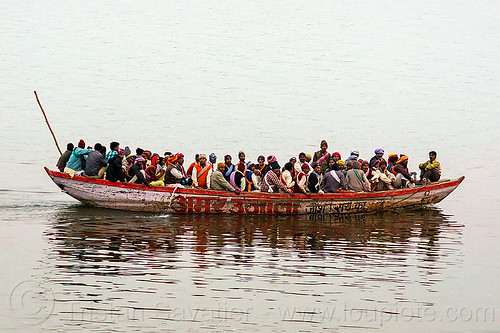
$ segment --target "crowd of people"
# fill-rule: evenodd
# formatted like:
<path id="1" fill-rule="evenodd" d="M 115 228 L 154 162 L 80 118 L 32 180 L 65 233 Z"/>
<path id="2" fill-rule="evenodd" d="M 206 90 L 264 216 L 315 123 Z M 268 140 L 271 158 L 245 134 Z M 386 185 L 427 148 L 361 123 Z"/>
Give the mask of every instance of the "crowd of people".
<path id="1" fill-rule="evenodd" d="M 329 153 L 327 141 L 321 141 L 319 150 L 312 155 L 301 152 L 297 157 L 292 157 L 281 167 L 274 155 L 258 156 L 256 164 L 248 161 L 243 151 L 238 152 L 236 164 L 230 155 L 224 155 L 224 162 L 217 163 L 217 156 L 212 152 L 208 157 L 204 154 L 196 154 L 195 159 L 186 170 L 184 166 L 184 154 L 165 152 L 163 156 L 137 147 L 134 155 L 128 146 L 121 150 L 119 142 L 111 142 L 109 149 L 97 142 L 93 148 L 86 146 L 84 140 L 80 140 L 76 148 L 72 143 L 67 143 L 67 150 L 62 154 L 57 163 L 58 169 L 72 177 L 76 175 L 97 179 L 104 179 L 114 182 L 122 182 L 143 184 L 149 187 L 156 186 L 190 186 L 194 188 L 232 191 L 236 193 L 256 191 L 278 193 L 302 193 L 308 195 L 312 193 L 335 193 L 345 191 L 364 192 L 381 191 L 414 186 L 438 181 L 441 176 L 441 167 L 435 151 L 429 152 L 429 160 L 420 164 L 420 179 L 416 180 L 416 172 L 408 171 L 408 156 L 401 154 L 391 154 L 384 158 L 384 150 L 379 148 L 374 151 L 374 156 L 367 160 L 361 158 L 358 150 L 352 150 L 348 158 L 343 161 L 339 152 Z"/>

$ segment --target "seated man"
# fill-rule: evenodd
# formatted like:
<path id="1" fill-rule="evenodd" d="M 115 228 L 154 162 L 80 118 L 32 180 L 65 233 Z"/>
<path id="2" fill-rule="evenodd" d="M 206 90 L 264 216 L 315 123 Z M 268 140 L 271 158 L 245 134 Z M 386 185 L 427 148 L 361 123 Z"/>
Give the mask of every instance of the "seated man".
<path id="1" fill-rule="evenodd" d="M 285 184 L 282 183 L 278 177 L 280 173 L 280 166 L 277 161 L 273 161 L 270 166 L 272 171 L 267 172 L 261 184 L 261 191 L 263 192 L 276 193 L 283 192 L 291 194 L 292 192 L 287 188 Z"/>
<path id="2" fill-rule="evenodd" d="M 353 169 L 353 162 L 355 161 L 349 161 L 344 163 L 345 164 L 345 168 L 342 170 L 342 166 L 341 168 L 342 172 L 343 172 L 344 176 L 347 176 L 347 173 L 348 171 Z M 341 166 L 341 165 L 340 163 L 339 166 Z"/>
<path id="3" fill-rule="evenodd" d="M 402 155 L 398 160 L 392 170 L 392 172 L 396 177 L 396 179 L 394 185 L 395 188 L 402 188 L 406 187 L 411 183 L 415 184 L 415 180 L 412 177 L 410 173 L 409 174 L 407 166 L 408 164 L 408 158 L 406 155 Z"/>
<path id="4" fill-rule="evenodd" d="M 351 155 L 347 158 L 345 162 L 347 163 L 349 161 L 358 161 L 359 155 L 359 151 L 355 149 L 351 151 Z"/>
<path id="5" fill-rule="evenodd" d="M 346 180 L 343 174 L 339 169 L 339 164 L 334 163 L 331 170 L 325 173 L 322 181 L 320 187 L 321 188 L 320 193 L 337 193 L 340 189 L 347 190 Z"/>
<path id="6" fill-rule="evenodd" d="M 421 170 L 420 179 L 422 181 L 429 180 L 430 182 L 434 182 L 439 181 L 439 180 L 441 176 L 441 168 L 440 163 L 436 160 L 437 154 L 435 151 L 431 151 L 430 153 L 429 151 L 429 160 L 419 165 L 419 169 Z"/>
<path id="7" fill-rule="evenodd" d="M 255 191 L 259 189 L 259 178 L 255 172 L 255 166 L 252 162 L 248 162 L 246 171 L 244 172 L 244 176 L 246 185 L 245 190 L 249 192 Z M 260 174 L 258 170 L 256 171 Z"/>
<path id="8" fill-rule="evenodd" d="M 375 171 L 375 175 L 377 179 L 377 185 L 375 190 L 380 191 L 385 190 L 389 190 L 394 189 L 393 184 L 394 183 L 396 178 L 394 174 L 390 173 L 387 169 L 387 162 L 383 159 L 380 161 L 376 161 L 374 165 Z"/>
<path id="9" fill-rule="evenodd" d="M 85 144 L 84 140 L 80 140 L 77 147 L 73 150 L 64 170 L 64 174 L 65 173 L 69 174 L 72 179 L 76 174 L 79 174 L 83 169 L 82 160 L 86 154 L 87 155 L 93 151 L 92 149 L 85 149 Z"/>
<path id="10" fill-rule="evenodd" d="M 197 188 L 201 188 L 206 189 L 210 188 L 210 180 L 212 172 L 212 166 L 207 162 L 207 158 L 205 154 L 201 154 L 199 157 L 199 162 L 195 164 L 195 165 L 192 171 L 192 176 L 193 186 Z"/>
<path id="11" fill-rule="evenodd" d="M 300 152 L 298 156 L 299 157 L 299 161 L 298 161 L 294 164 L 295 174 L 297 175 L 302 172 L 302 166 L 305 162 L 306 164 L 306 155 L 304 152 Z"/>
<path id="12" fill-rule="evenodd" d="M 192 181 L 190 177 L 187 177 L 183 166 L 184 159 L 184 155 L 182 153 L 178 153 L 171 161 L 167 167 L 165 175 L 165 184 L 174 184 L 191 185 Z"/>
<path id="13" fill-rule="evenodd" d="M 141 157 L 143 156 L 141 155 L 145 152 L 144 151 L 143 149 L 138 147 L 136 150 L 136 158 Z"/>
<path id="14" fill-rule="evenodd" d="M 286 185 L 286 186 L 289 190 L 293 192 L 295 186 L 295 182 L 293 177 L 292 175 L 293 165 L 291 162 L 287 162 L 284 167 L 284 171 L 281 173 L 280 178 L 281 182 Z"/>
<path id="15" fill-rule="evenodd" d="M 94 151 L 90 152 L 88 155 L 85 168 L 85 176 L 95 179 L 102 179 L 107 168 L 107 163 L 104 156 L 102 152 L 102 146 L 99 142 L 94 145 Z"/>
<path id="16" fill-rule="evenodd" d="M 163 157 L 159 157 L 158 155 L 154 155 L 156 156 L 152 157 L 151 164 L 150 166 L 146 168 L 145 173 L 146 178 L 151 185 L 154 186 L 164 186 L 164 179 L 165 171 L 162 167 L 163 161 L 164 161 Z"/>
<path id="17" fill-rule="evenodd" d="M 134 177 L 128 182 L 131 183 L 137 183 L 146 185 L 151 188 L 152 186 L 153 185 L 149 184 L 145 177 L 145 167 L 146 161 L 143 157 L 135 158 L 135 162 L 130 169 L 129 172 Z"/>
<path id="18" fill-rule="evenodd" d="M 388 157 L 388 161 L 387 170 L 391 173 L 393 173 L 393 169 L 397 162 L 399 158 L 397 154 L 390 154 Z"/>
<path id="19" fill-rule="evenodd" d="M 136 158 L 137 158 L 136 155 L 128 154 L 125 158 L 122 167 L 124 171 L 125 180 L 128 182 L 133 176 L 132 177 L 129 173 L 129 171 L 131 167 L 134 163 Z M 108 168 L 109 170 L 109 165 Z"/>
<path id="20" fill-rule="evenodd" d="M 258 164 L 256 166 L 256 170 L 257 168 L 259 172 L 261 177 L 265 176 L 265 175 L 270 169 L 269 165 L 267 164 L 265 164 L 265 158 L 263 155 L 259 155 L 257 160 Z"/>
<path id="21" fill-rule="evenodd" d="M 105 156 L 105 160 L 107 164 L 111 158 L 117 155 L 118 155 L 118 150 L 120 149 L 119 147 L 119 143 L 117 142 L 111 142 L 110 145 L 110 150 Z"/>
<path id="22" fill-rule="evenodd" d="M 232 157 L 229 155 L 225 155 L 224 158 L 225 164 L 225 168 L 223 174 L 225 179 L 229 182 L 230 182 L 230 177 L 233 172 L 234 172 L 235 168 L 235 167 L 232 163 Z"/>
<path id="23" fill-rule="evenodd" d="M 236 166 L 236 170 L 231 173 L 230 178 L 230 184 L 235 188 L 241 191 L 244 191 L 246 186 L 245 175 L 244 176 L 246 166 L 240 161 Z"/>
<path id="24" fill-rule="evenodd" d="M 344 161 L 343 160 L 339 160 L 335 163 L 339 165 L 339 171 L 341 171 L 344 175 L 345 176 L 347 171 L 346 170 L 346 165 Z"/>
<path id="25" fill-rule="evenodd" d="M 210 180 L 210 189 L 215 190 L 225 190 L 237 193 L 240 193 L 240 191 L 235 189 L 224 177 L 223 173 L 225 168 L 225 164 L 221 162 L 222 163 L 218 163 L 217 168 L 212 174 Z"/>
<path id="26" fill-rule="evenodd" d="M 145 166 L 147 167 L 151 165 L 152 152 L 149 150 L 144 150 L 142 154 L 142 156 L 145 160 L 146 162 Z"/>
<path id="27" fill-rule="evenodd" d="M 211 164 L 212 172 L 214 172 L 216 170 L 217 166 L 217 157 L 215 153 L 211 153 L 209 156 L 209 163 Z"/>
<path id="28" fill-rule="evenodd" d="M 375 155 L 371 158 L 369 162 L 370 166 L 371 167 L 372 167 L 376 160 L 381 161 L 383 157 L 384 153 L 384 150 L 381 148 L 379 148 L 374 151 Z"/>
<path id="29" fill-rule="evenodd" d="M 109 162 L 106 173 L 106 179 L 110 181 L 115 182 L 119 181 L 122 182 L 126 182 L 125 175 L 126 170 L 123 169 L 123 162 L 122 162 L 125 156 L 125 151 L 120 149 L 118 153 L 118 155 L 116 155 L 109 160 Z"/>
<path id="30" fill-rule="evenodd" d="M 310 195 L 309 190 L 307 186 L 308 175 L 310 171 L 310 169 L 309 164 L 304 161 L 299 172 L 296 177 L 296 183 L 294 189 L 294 193 L 303 193 L 307 195 Z"/>
<path id="31" fill-rule="evenodd" d="M 328 166 L 326 170 L 325 169 L 325 173 L 333 170 L 332 168 L 334 164 L 336 164 L 337 161 L 333 158 L 330 158 L 328 162 Z"/>
<path id="32" fill-rule="evenodd" d="M 260 191 L 261 184 L 263 179 L 263 176 L 259 168 L 257 166 L 259 165 L 254 165 L 254 167 L 252 171 L 253 172 L 252 179 L 254 188 L 255 186 L 255 191 Z"/>
<path id="33" fill-rule="evenodd" d="M 62 172 L 63 172 L 74 148 L 74 146 L 72 143 L 68 143 L 67 145 L 67 149 L 60 157 L 56 165 L 61 173 Z"/>
<path id="34" fill-rule="evenodd" d="M 357 192 L 369 192 L 371 187 L 371 186 L 365 174 L 361 169 L 361 164 L 357 161 L 349 161 L 348 165 L 352 163 L 352 169 L 349 169 L 346 174 L 346 181 L 348 189 Z"/>
<path id="35" fill-rule="evenodd" d="M 311 193 L 318 193 L 319 189 L 320 181 L 320 175 L 321 169 L 320 165 L 316 162 L 314 162 L 312 166 L 313 169 L 308 173 L 307 184 L 308 191 Z"/>

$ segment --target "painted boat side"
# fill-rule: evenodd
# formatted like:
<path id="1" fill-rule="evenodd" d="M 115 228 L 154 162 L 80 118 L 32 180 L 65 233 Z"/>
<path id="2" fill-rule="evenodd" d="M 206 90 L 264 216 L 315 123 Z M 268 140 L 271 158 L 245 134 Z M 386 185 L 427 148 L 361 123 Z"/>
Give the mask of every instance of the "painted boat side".
<path id="1" fill-rule="evenodd" d="M 277 193 L 245 192 L 238 195 L 230 192 L 187 188 L 165 187 L 157 187 L 149 188 L 143 185 L 111 182 L 83 177 L 70 178 L 69 175 L 44 168 L 47 173 L 63 192 L 84 203 L 92 206 L 124 210 L 169 213 L 208 213 L 243 214 L 285 214 L 289 215 L 302 214 L 316 215 L 331 214 L 368 213 L 406 207 L 427 205 L 436 203 L 442 200 L 448 195 L 463 181 L 464 177 L 454 180 L 442 181 L 411 189 L 405 189 L 367 193 L 346 192 L 320 195 L 316 194 L 311 195 L 297 194 L 292 197 L 286 194 Z"/>

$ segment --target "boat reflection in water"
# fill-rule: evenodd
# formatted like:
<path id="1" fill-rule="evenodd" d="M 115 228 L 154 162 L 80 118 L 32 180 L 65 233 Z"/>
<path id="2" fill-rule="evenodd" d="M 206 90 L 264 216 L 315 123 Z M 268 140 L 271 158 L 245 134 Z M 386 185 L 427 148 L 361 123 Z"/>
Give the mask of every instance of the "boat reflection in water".
<path id="1" fill-rule="evenodd" d="M 439 246 L 440 238 L 460 238 L 461 226 L 451 220 L 437 208 L 432 208 L 367 215 L 353 215 L 333 217 L 326 220 L 311 220 L 303 216 L 273 216 L 177 215 L 161 216 L 94 208 L 78 205 L 58 213 L 51 229 L 47 235 L 63 261 L 78 259 L 82 264 L 87 263 L 109 261 L 112 268 L 112 262 L 143 260 L 145 255 L 150 262 L 157 256 L 185 251 L 200 255 L 219 255 L 228 249 L 236 261 L 244 257 L 250 262 L 252 256 L 242 249 L 260 248 L 283 249 L 326 256 L 330 253 L 343 256 L 367 256 L 371 250 L 380 253 L 406 253 L 412 243 L 425 256 L 420 259 L 431 261 L 446 255 L 447 251 Z M 118 270 L 104 272 L 100 270 L 86 273 L 105 274 L 121 274 Z"/>
<path id="2" fill-rule="evenodd" d="M 261 216 L 183 215 L 160 216 L 93 208 L 79 205 L 59 210 L 47 231 L 48 243 L 48 262 L 42 270 L 54 286 L 60 302 L 56 308 L 61 310 L 52 317 L 65 322 L 68 328 L 78 327 L 87 329 L 132 330 L 147 325 L 153 329 L 163 329 L 166 321 L 175 330 L 197 329 L 200 322 L 210 329 L 248 329 L 249 325 L 265 330 L 278 325 L 287 330 L 287 325 L 279 321 L 281 307 L 308 304 L 325 307 L 343 301 L 357 307 L 366 307 L 395 302 L 419 302 L 430 305 L 429 295 L 436 294 L 436 284 L 443 280 L 446 269 L 461 264 L 460 245 L 462 226 L 436 208 L 432 208 L 370 215 L 353 215 L 325 220 L 310 220 L 303 216 Z M 212 317 L 211 323 L 188 316 L 187 311 L 193 307 L 213 312 L 222 304 L 237 309 L 229 313 L 241 315 L 238 320 L 217 321 L 220 317 Z M 123 313 L 127 309 L 142 311 L 139 321 L 108 320 L 112 313 Z M 107 315 L 105 320 L 88 319 L 87 310 Z M 317 328 L 336 328 L 334 321 L 325 324 L 320 319 Z M 182 318 L 172 317 L 180 307 L 183 312 Z"/>

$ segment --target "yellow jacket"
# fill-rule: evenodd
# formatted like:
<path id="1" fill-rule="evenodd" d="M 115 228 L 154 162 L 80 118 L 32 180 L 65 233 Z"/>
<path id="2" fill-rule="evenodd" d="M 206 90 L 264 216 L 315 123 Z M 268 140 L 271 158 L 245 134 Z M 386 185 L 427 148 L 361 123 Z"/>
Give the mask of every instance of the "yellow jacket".
<path id="1" fill-rule="evenodd" d="M 436 170 L 441 176 L 441 168 L 440 164 L 437 160 L 433 160 L 432 162 L 429 160 L 425 162 L 420 164 L 419 167 L 421 169 L 429 170 L 436 169 Z"/>

